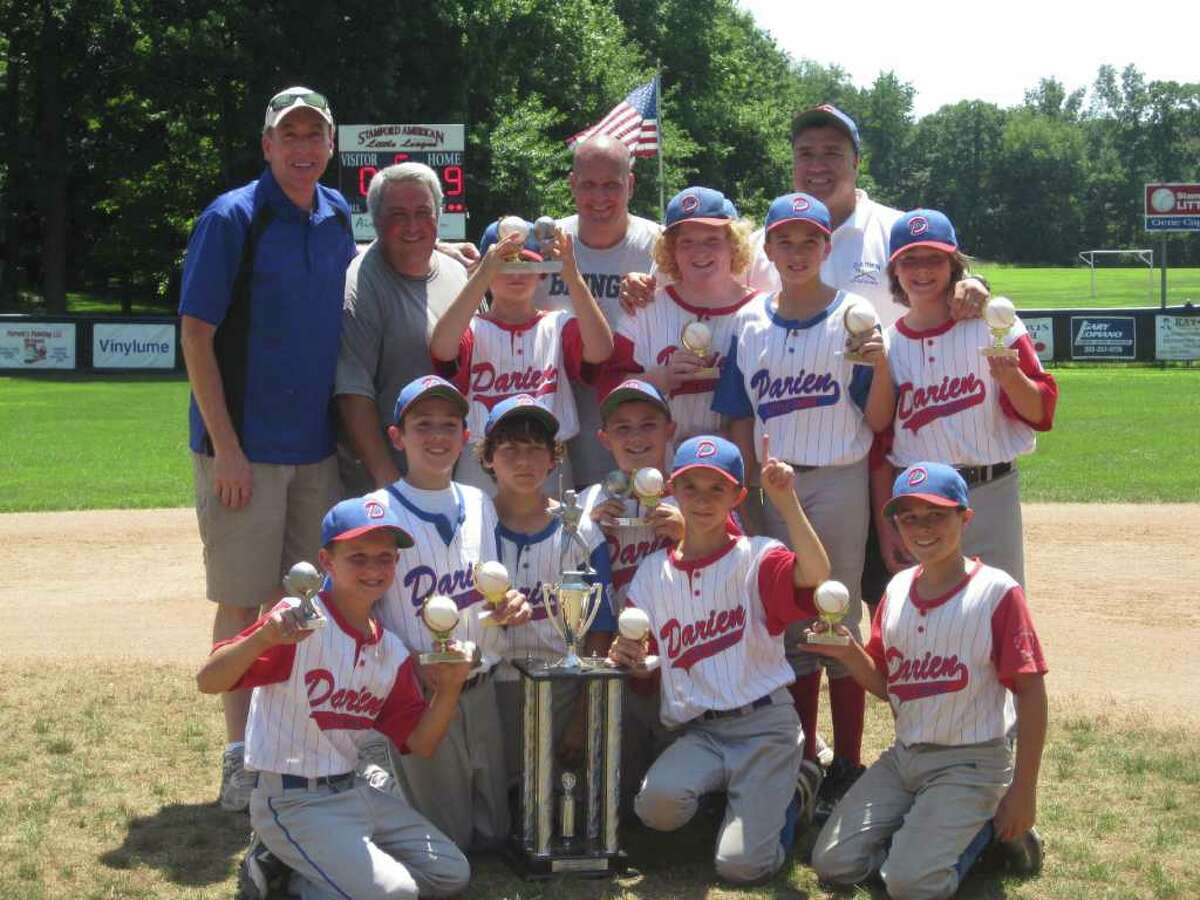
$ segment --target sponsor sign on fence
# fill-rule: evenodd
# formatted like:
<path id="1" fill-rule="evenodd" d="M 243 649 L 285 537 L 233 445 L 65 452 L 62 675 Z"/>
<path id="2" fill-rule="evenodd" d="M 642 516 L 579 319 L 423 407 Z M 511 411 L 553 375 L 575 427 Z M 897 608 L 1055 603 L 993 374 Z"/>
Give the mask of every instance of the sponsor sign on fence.
<path id="1" fill-rule="evenodd" d="M 1071 316 L 1071 360 L 1103 359 L 1118 360 L 1134 360 L 1136 356 L 1136 341 L 1135 318 L 1131 316 L 1087 316 Z"/>
<path id="2" fill-rule="evenodd" d="M 1200 360 L 1200 316 L 1158 315 L 1156 319 L 1156 335 L 1155 358 L 1159 360 Z"/>
<path id="3" fill-rule="evenodd" d="M 71 323 L 2 323 L 0 327 L 0 368 L 33 370 L 74 369 L 76 365 L 76 325 Z"/>
<path id="4" fill-rule="evenodd" d="M 153 324 L 109 324 L 97 323 L 93 326 L 92 349 L 92 367 L 98 369 L 171 369 L 175 366 L 176 348 L 175 326 L 171 323 Z"/>

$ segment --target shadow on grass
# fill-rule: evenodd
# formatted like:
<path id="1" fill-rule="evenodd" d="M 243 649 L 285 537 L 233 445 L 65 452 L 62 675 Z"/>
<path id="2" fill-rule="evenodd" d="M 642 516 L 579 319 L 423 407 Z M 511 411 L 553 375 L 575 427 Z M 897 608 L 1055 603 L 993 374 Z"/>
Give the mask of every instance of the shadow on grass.
<path id="1" fill-rule="evenodd" d="M 227 881 L 249 843 L 250 825 L 248 815 L 226 812 L 213 804 L 174 804 L 163 807 L 152 815 L 130 819 L 123 844 L 101 855 L 99 861 L 110 869 L 124 870 L 145 866 L 159 871 L 172 883 L 187 886 L 202 886 Z"/>

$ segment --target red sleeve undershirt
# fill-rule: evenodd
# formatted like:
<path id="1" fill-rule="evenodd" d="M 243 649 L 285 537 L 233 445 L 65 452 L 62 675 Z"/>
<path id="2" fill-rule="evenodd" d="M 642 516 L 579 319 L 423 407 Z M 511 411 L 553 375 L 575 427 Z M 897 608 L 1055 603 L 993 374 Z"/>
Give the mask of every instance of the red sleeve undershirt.
<path id="1" fill-rule="evenodd" d="M 407 739 L 420 720 L 426 709 L 426 705 L 415 667 L 414 657 L 410 655 L 399 668 L 393 685 L 374 724 L 374 729 L 391 739 L 401 753 L 408 753 Z"/>
<path id="2" fill-rule="evenodd" d="M 446 361 L 431 357 L 436 374 L 452 382 L 457 389 L 466 396 L 469 387 L 471 366 L 473 355 L 474 332 L 472 328 L 468 327 L 460 338 L 458 352 L 455 359 Z"/>
<path id="3" fill-rule="evenodd" d="M 1027 424 L 1036 431 L 1048 431 L 1052 428 L 1054 414 L 1058 397 L 1058 386 L 1052 375 L 1043 370 L 1029 335 L 1024 334 L 1010 346 L 1019 353 L 1018 364 L 1021 371 L 1034 382 L 1042 398 L 1043 412 L 1042 418 L 1036 421 L 1025 418 L 1017 411 L 1003 390 L 999 391 L 999 399 L 1002 410 L 1007 417 Z"/>
<path id="4" fill-rule="evenodd" d="M 998 678 L 1005 687 L 1012 691 L 1015 676 L 1025 674 L 1044 674 L 1048 671 L 1040 644 L 1022 588 L 1016 584 L 1006 593 L 992 614 L 992 657 Z"/>
<path id="5" fill-rule="evenodd" d="M 782 546 L 771 548 L 764 553 L 758 572 L 758 585 L 759 593 L 767 618 L 768 632 L 773 635 L 782 634 L 789 623 L 802 619 L 815 617 L 817 613 L 814 602 L 812 588 L 797 588 L 794 583 L 794 571 L 796 555 Z"/>
<path id="6" fill-rule="evenodd" d="M 877 606 L 871 624 L 870 635 L 864 650 L 873 661 L 877 670 L 887 676 L 887 668 L 882 633 L 882 623 L 888 598 L 886 591 Z"/>
<path id="7" fill-rule="evenodd" d="M 601 399 L 622 382 L 632 375 L 645 372 L 643 367 L 636 362 L 634 356 L 634 344 L 623 334 L 614 334 L 614 350 L 607 362 L 599 366 L 595 379 L 597 394 Z"/>
<path id="8" fill-rule="evenodd" d="M 229 690 L 234 690 L 250 688 L 283 682 L 290 677 L 296 653 L 296 643 L 273 645 L 253 660 L 241 677 Z M 288 604 L 281 602 L 264 613 L 253 623 L 234 637 L 213 644 L 212 652 L 231 644 L 237 643 L 251 636 L 263 626 L 273 612 L 282 608 L 288 608 Z"/>
<path id="9" fill-rule="evenodd" d="M 579 381 L 589 385 L 595 385 L 604 369 L 604 364 L 596 364 L 585 362 L 583 355 L 583 343 L 578 319 L 572 315 L 564 324 L 562 332 L 564 366 L 570 381 Z"/>

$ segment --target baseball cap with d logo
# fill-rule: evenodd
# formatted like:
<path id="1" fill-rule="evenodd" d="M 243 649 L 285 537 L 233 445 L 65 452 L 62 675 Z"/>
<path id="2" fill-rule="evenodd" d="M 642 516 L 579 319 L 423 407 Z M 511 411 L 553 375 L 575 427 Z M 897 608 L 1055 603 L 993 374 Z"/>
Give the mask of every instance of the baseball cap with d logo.
<path id="1" fill-rule="evenodd" d="M 745 484 L 744 465 L 741 453 L 733 443 L 722 437 L 710 435 L 701 435 L 689 439 L 679 446 L 675 454 L 672 465 L 671 478 L 675 479 L 685 472 L 693 469 L 704 468 L 718 472 L 739 487 Z"/>
<path id="2" fill-rule="evenodd" d="M 685 222 L 693 222 L 711 225 L 724 225 L 736 219 L 738 215 L 736 207 L 723 193 L 715 189 L 697 186 L 687 188 L 675 195 L 668 204 L 665 215 L 665 228 L 669 229 Z"/>
<path id="3" fill-rule="evenodd" d="M 798 192 L 781 196 L 772 201 L 765 220 L 765 230 L 769 232 L 776 227 L 791 221 L 802 221 L 810 223 L 827 235 L 831 235 L 831 221 L 828 209 L 820 200 L 806 193 Z"/>
<path id="4" fill-rule="evenodd" d="M 889 262 L 893 261 L 903 253 L 917 247 L 931 247 L 952 254 L 959 248 L 955 230 L 947 216 L 939 211 L 930 209 L 916 209 L 906 213 L 894 223 L 891 230 L 889 246 L 890 253 Z"/>
<path id="5" fill-rule="evenodd" d="M 965 480 L 952 466 L 933 462 L 920 462 L 905 469 L 895 478 L 892 495 L 883 509 L 884 516 L 890 518 L 895 515 L 899 500 L 905 497 L 913 497 L 937 506 L 965 509 L 969 507 L 968 490 Z"/>

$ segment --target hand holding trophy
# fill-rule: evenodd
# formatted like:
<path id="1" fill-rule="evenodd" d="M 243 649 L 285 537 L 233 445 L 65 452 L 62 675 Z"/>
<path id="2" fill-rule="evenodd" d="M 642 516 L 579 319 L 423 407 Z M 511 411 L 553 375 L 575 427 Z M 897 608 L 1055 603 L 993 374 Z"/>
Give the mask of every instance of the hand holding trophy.
<path id="1" fill-rule="evenodd" d="M 847 349 L 843 354 L 843 358 L 853 363 L 865 363 L 869 361 L 856 349 L 879 325 L 879 319 L 876 310 L 870 303 L 856 302 L 847 306 L 843 319 L 844 325 L 848 334 L 847 346 L 855 349 Z"/>
<path id="2" fill-rule="evenodd" d="M 452 598 L 442 595 L 432 595 L 426 599 L 422 608 L 421 615 L 423 622 L 433 635 L 434 651 L 419 654 L 419 660 L 422 665 L 449 663 L 461 663 L 465 661 L 477 662 L 478 650 L 472 642 L 466 642 L 461 645 L 461 649 L 451 647 L 452 640 L 451 636 L 459 623 L 461 615 L 456 603 Z"/>
<path id="3" fill-rule="evenodd" d="M 505 599 L 507 593 L 511 586 L 511 579 L 505 566 L 497 560 L 483 563 L 476 563 L 473 570 L 473 576 L 476 588 L 491 608 L 480 612 L 478 617 L 483 624 L 494 627 L 496 623 L 493 616 L 494 611 Z"/>
<path id="4" fill-rule="evenodd" d="M 653 467 L 645 467 L 635 472 L 632 486 L 633 492 L 641 504 L 649 510 L 653 510 L 658 505 L 664 492 L 664 477 L 658 469 Z M 639 524 L 647 524 L 644 517 Z"/>
<path id="5" fill-rule="evenodd" d="M 809 631 L 805 633 L 806 643 L 829 645 L 849 645 L 850 637 L 835 632 L 835 627 L 846 615 L 850 602 L 850 595 L 846 586 L 838 581 L 828 580 L 817 586 L 814 593 L 814 601 L 821 619 L 827 626 L 827 630 L 819 632 Z"/>
<path id="6" fill-rule="evenodd" d="M 548 259 L 547 255 L 558 233 L 557 227 L 553 220 L 546 216 L 539 217 L 535 224 L 531 225 L 519 216 L 509 215 L 500 219 L 496 226 L 497 240 L 503 240 L 510 235 L 518 235 L 521 243 L 517 252 L 501 264 L 499 271 L 505 274 L 542 274 L 560 272 L 563 264 L 560 260 Z M 530 237 L 531 233 L 537 244 L 537 249 L 531 246 Z M 522 256 L 527 252 L 529 257 Z"/>
<path id="7" fill-rule="evenodd" d="M 620 636 L 643 645 L 649 636 L 650 628 L 650 621 L 646 611 L 633 607 L 628 607 L 622 611 L 618 619 L 618 628 Z M 658 668 L 661 660 L 655 655 L 646 655 L 636 669 L 652 671 Z"/>
<path id="8" fill-rule="evenodd" d="M 703 360 L 708 361 L 713 354 L 712 347 L 712 336 L 710 328 L 703 322 L 696 320 L 685 325 L 682 330 L 679 344 L 685 349 Z M 696 369 L 692 377 L 699 379 L 715 378 L 719 376 L 719 370 L 715 367 L 709 366 Z"/>
<path id="9" fill-rule="evenodd" d="M 1017 350 L 1004 346 L 1004 338 L 1016 320 L 1015 306 L 1009 298 L 1000 296 L 988 298 L 982 312 L 982 315 L 992 335 L 993 343 L 989 346 L 981 349 L 981 353 L 987 357 L 997 357 L 1014 359 L 1019 357 Z"/>
<path id="10" fill-rule="evenodd" d="M 312 604 L 312 599 L 320 590 L 325 579 L 312 563 L 301 561 L 293 565 L 283 580 L 284 587 L 290 596 L 296 597 L 300 600 L 298 608 L 302 617 L 301 627 L 307 630 L 319 630 L 327 624 L 327 618 Z"/>

